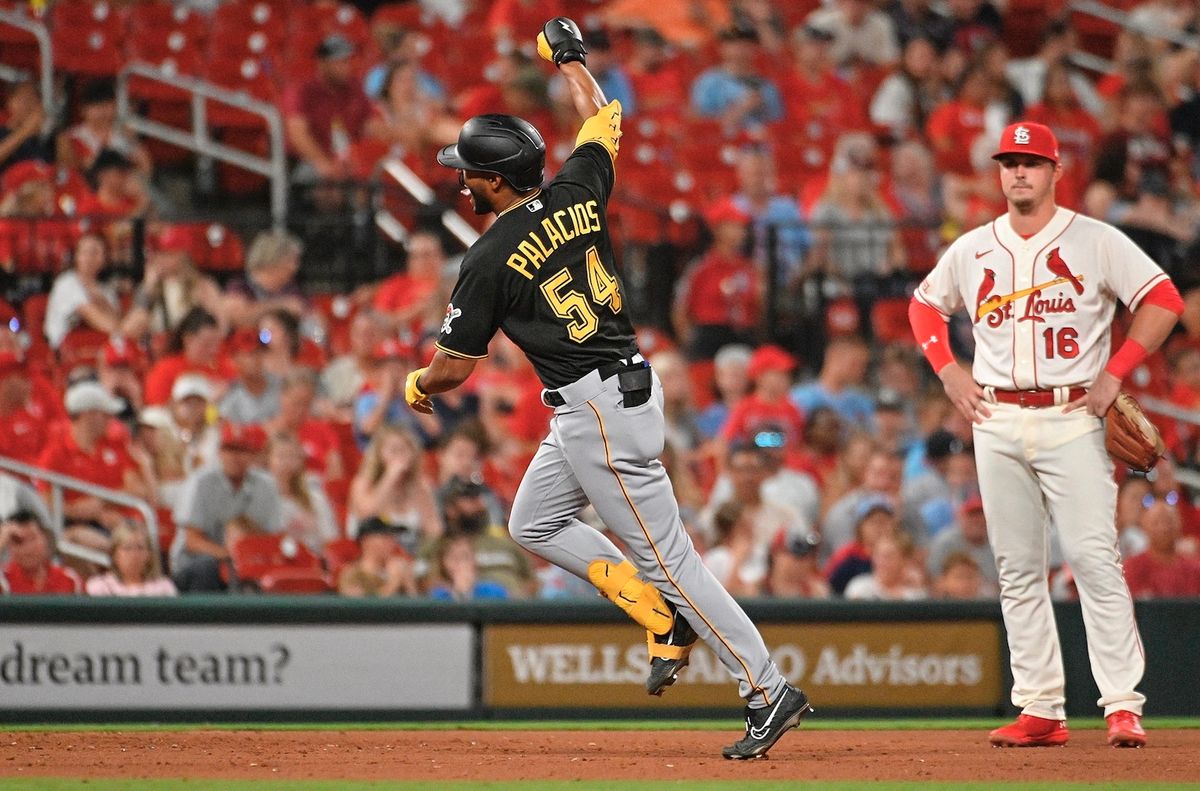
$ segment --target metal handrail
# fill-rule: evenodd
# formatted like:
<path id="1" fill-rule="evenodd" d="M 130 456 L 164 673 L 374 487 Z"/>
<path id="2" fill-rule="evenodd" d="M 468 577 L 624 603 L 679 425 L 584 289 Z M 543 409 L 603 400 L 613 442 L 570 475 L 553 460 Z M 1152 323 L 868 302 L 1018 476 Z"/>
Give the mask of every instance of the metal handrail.
<path id="1" fill-rule="evenodd" d="M 54 92 L 53 87 L 52 45 L 49 31 L 45 24 L 24 14 L 0 9 L 0 22 L 31 33 L 37 40 L 39 48 L 40 72 L 39 78 L 41 98 L 45 116 L 42 128 L 43 133 L 47 134 L 53 130 L 55 125 L 55 115 L 53 111 Z"/>
<path id="2" fill-rule="evenodd" d="M 418 202 L 427 206 L 437 204 L 435 191 L 398 157 L 390 157 L 381 161 L 377 168 L 389 176 Z M 452 209 L 445 209 L 439 219 L 444 228 L 466 247 L 469 247 L 481 236 L 462 216 Z M 376 210 L 376 222 L 394 238 L 397 234 L 386 230 L 389 227 L 395 228 L 400 223 L 387 209 L 382 207 Z"/>
<path id="3" fill-rule="evenodd" d="M 149 504 L 143 500 L 123 492 L 96 485 L 90 482 L 42 468 L 32 466 L 8 457 L 0 456 L 0 469 L 34 480 L 44 481 L 51 486 L 51 527 L 57 536 L 63 537 L 65 524 L 63 490 L 68 489 L 138 511 L 145 524 L 153 546 L 159 546 L 159 534 L 156 514 Z M 60 539 L 60 548 L 75 556 L 108 567 L 109 559 L 105 554 L 90 548 L 76 544 L 65 539 Z"/>
<path id="4" fill-rule="evenodd" d="M 1145 26 L 1131 24 L 1129 20 L 1130 14 L 1095 0 L 1074 0 L 1068 5 L 1072 11 L 1089 15 L 1114 23 L 1122 28 L 1163 40 L 1192 49 L 1200 49 L 1200 37 L 1167 28 L 1152 28 Z"/>
<path id="5" fill-rule="evenodd" d="M 142 61 L 134 61 L 125 65 L 119 73 L 117 94 L 118 116 L 131 130 L 242 168 L 270 179 L 271 213 L 274 227 L 281 229 L 286 225 L 288 184 L 283 119 L 277 106 L 254 97 L 246 92 L 230 90 L 196 77 L 178 74 Z M 266 124 L 270 147 L 269 159 L 257 156 L 214 140 L 211 136 L 207 118 L 206 100 L 216 101 L 262 117 Z M 128 81 L 131 76 L 138 76 L 189 92 L 191 96 L 191 132 L 185 131 L 133 113 Z"/>

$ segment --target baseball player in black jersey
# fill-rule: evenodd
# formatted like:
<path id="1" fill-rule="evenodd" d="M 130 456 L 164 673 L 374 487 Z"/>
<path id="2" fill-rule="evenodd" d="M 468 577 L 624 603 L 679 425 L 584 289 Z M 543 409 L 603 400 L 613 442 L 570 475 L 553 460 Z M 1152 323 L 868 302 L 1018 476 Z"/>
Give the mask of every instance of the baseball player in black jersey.
<path id="1" fill-rule="evenodd" d="M 538 54 L 559 66 L 583 121 L 574 150 L 552 182 L 542 187 L 545 146 L 537 130 L 523 119 L 501 115 L 481 115 L 465 122 L 457 142 L 438 153 L 439 163 L 454 168 L 477 214 L 495 213 L 496 221 L 465 254 L 429 367 L 412 372 L 406 382 L 406 400 L 416 411 L 432 412 L 431 395 L 455 388 L 466 380 L 499 328 L 527 354 L 544 386 L 543 401 L 555 409 L 549 433 L 529 465 L 515 498 L 509 525 L 514 539 L 531 551 L 588 580 L 647 630 L 650 661 L 649 693 L 658 695 L 674 682 L 698 636 L 705 641 L 737 679 L 747 704 L 745 737 L 722 751 L 728 759 L 759 758 L 811 708 L 804 693 L 788 684 L 771 659 L 759 632 L 734 600 L 702 564 L 682 524 L 669 479 L 658 458 L 664 447 L 663 397 L 658 379 L 638 350 L 609 239 L 606 207 L 614 182 L 621 118 L 619 102 L 608 102 L 585 66 L 586 53 L 577 25 L 562 16 L 547 22 L 538 38 Z M 576 517 L 588 502 L 629 549 L 628 559 L 603 535 Z"/>

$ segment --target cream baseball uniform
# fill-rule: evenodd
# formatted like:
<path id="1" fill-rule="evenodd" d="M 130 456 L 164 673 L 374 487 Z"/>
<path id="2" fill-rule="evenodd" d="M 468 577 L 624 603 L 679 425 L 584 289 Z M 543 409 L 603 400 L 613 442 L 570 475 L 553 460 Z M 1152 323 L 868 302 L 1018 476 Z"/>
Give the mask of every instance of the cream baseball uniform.
<path id="1" fill-rule="evenodd" d="M 1011 701 L 1027 715 L 1065 720 L 1064 673 L 1047 580 L 1047 531 L 1052 522 L 1079 590 L 1091 663 L 1105 716 L 1122 709 L 1141 715 L 1144 697 L 1135 690 L 1144 670 L 1144 657 L 1116 545 L 1114 467 L 1105 450 L 1102 420 L 1081 409 L 1064 414 L 1071 388 L 1087 387 L 1101 372 L 1111 353 L 1110 328 L 1118 298 L 1132 310 L 1167 275 L 1124 234 L 1104 223 L 1059 207 L 1047 226 L 1027 240 L 1013 230 L 1007 214 L 962 236 L 949 248 L 916 291 L 915 298 L 947 318 L 964 306 L 974 323 L 974 379 L 983 386 L 991 415 L 974 427 L 975 452 L 989 536 L 997 563 L 1014 680 Z M 996 402 L 996 391 L 1051 390 L 1054 406 L 1041 408 Z"/>

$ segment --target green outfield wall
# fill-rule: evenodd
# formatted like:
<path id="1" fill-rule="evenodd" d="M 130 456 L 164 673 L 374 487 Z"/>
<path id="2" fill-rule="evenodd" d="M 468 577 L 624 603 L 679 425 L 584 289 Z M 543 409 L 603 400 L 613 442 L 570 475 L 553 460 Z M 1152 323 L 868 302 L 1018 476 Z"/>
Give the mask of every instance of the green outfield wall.
<path id="1" fill-rule="evenodd" d="M 644 634 L 607 602 L 502 602 L 451 604 L 426 601 L 367 601 L 320 597 L 211 597 L 154 600 L 11 597 L 0 601 L 0 719 L 6 722 L 364 720 L 626 716 L 736 715 L 741 706 L 727 672 L 707 649 L 697 650 L 687 671 L 662 700 L 646 696 L 642 687 L 646 663 Z M 1007 653 L 999 606 L 993 603 L 883 603 L 752 600 L 744 603 L 785 675 L 805 689 L 823 714 L 999 716 L 1009 711 Z M 1146 655 L 1147 712 L 1157 715 L 1200 716 L 1200 677 L 1195 670 L 1200 638 L 1200 600 L 1139 602 L 1136 614 Z M 1056 605 L 1068 683 L 1068 709 L 1074 715 L 1094 715 L 1097 693 L 1089 668 L 1079 605 Z"/>

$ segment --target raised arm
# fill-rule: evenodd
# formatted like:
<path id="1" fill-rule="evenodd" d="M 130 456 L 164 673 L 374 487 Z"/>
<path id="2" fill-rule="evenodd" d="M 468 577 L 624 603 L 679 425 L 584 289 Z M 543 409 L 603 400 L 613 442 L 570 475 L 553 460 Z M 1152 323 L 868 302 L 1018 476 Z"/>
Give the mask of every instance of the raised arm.
<path id="1" fill-rule="evenodd" d="M 586 119 L 593 116 L 608 103 L 602 90 L 586 67 L 586 52 L 578 26 L 571 20 L 565 17 L 556 17 L 546 23 L 537 38 L 538 53 L 544 59 L 555 64 L 567 82 L 574 105 L 581 118 Z"/>

